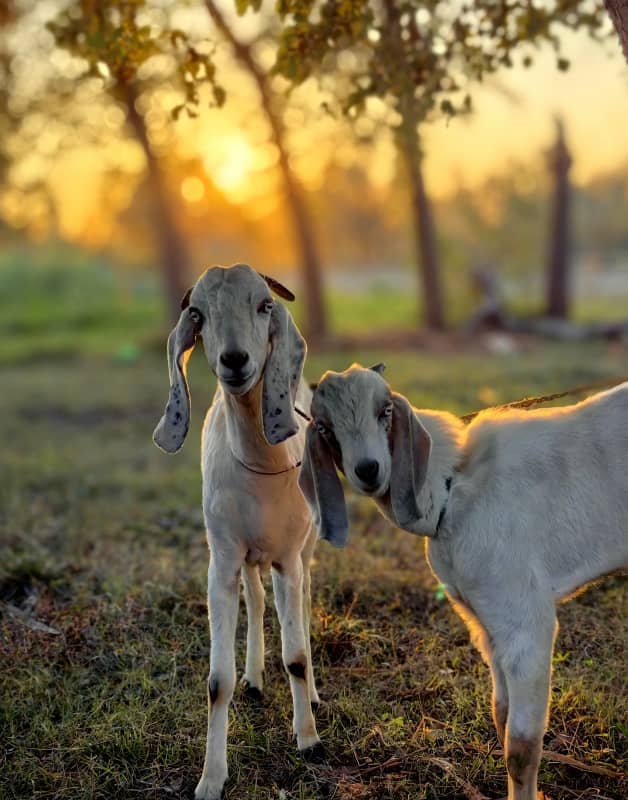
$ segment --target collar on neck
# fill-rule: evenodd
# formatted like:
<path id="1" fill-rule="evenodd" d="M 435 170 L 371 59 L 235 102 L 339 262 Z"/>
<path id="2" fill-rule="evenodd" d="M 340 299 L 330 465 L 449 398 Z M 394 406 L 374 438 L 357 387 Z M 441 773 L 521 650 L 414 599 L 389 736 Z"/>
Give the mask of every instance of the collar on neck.
<path id="1" fill-rule="evenodd" d="M 445 483 L 446 495 L 438 517 L 433 538 L 437 537 L 446 513 L 451 491 L 452 480 L 452 476 L 446 477 Z"/>
<path id="2" fill-rule="evenodd" d="M 276 471 L 268 472 L 259 470 L 249 465 L 237 456 L 232 450 L 232 454 L 236 461 L 248 471 L 258 475 L 267 476 L 273 476 L 283 474 L 288 472 L 301 466 L 301 460 L 285 468 Z"/>

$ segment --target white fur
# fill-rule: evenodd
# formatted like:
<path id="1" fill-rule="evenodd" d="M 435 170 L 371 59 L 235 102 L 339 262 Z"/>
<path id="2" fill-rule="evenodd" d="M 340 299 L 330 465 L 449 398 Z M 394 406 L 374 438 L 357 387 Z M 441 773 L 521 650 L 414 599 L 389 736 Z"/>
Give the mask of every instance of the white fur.
<path id="1" fill-rule="evenodd" d="M 271 302 L 266 282 L 248 266 L 240 265 L 227 270 L 217 267 L 206 271 L 193 288 L 178 324 L 169 339 L 170 400 L 153 438 L 166 451 L 175 452 L 184 441 L 190 415 L 185 367 L 196 338 L 202 338 L 209 365 L 220 381 L 203 427 L 201 454 L 204 514 L 211 557 L 208 572 L 208 604 L 211 638 L 210 670 L 208 680 L 208 727 L 204 769 L 194 795 L 199 800 L 218 800 L 227 779 L 227 743 L 228 709 L 236 685 L 235 638 L 239 600 L 239 581 L 243 580 L 248 622 L 246 665 L 242 682 L 250 689 L 262 691 L 264 664 L 264 589 L 259 571 L 271 568 L 275 601 L 281 628 L 283 662 L 289 673 L 294 709 L 293 727 L 299 751 L 320 743 L 310 703 L 318 703 L 310 655 L 310 561 L 319 534 L 297 483 L 304 442 L 304 421 L 294 416 L 293 405 L 308 409 L 311 393 L 300 377 L 306 346 L 285 309 Z M 225 363 L 224 354 L 245 352 L 248 358 L 242 368 L 233 369 Z M 303 672 L 303 678 L 288 669 L 296 663 Z"/>
<path id="2" fill-rule="evenodd" d="M 196 800 L 214 800 L 219 797 L 227 777 L 226 745 L 228 708 L 236 683 L 234 649 L 239 575 L 243 579 L 248 620 L 246 667 L 241 682 L 261 691 L 263 686 L 264 650 L 263 624 L 264 592 L 260 572 L 271 567 L 276 607 L 281 626 L 283 662 L 285 666 L 303 658 L 306 663 L 306 682 L 290 675 L 294 709 L 293 729 L 299 751 L 314 746 L 319 740 L 310 702 L 318 703 L 311 661 L 309 635 L 310 613 L 310 561 L 318 536 L 309 510 L 297 485 L 298 469 L 262 476 L 248 470 L 241 462 L 252 465 L 260 471 L 277 472 L 297 463 L 301 459 L 304 437 L 303 425 L 296 435 L 283 444 L 271 446 L 261 440 L 259 384 L 247 396 L 235 398 L 219 388 L 205 419 L 202 441 L 203 506 L 211 558 L 208 574 L 208 602 L 212 643 L 209 682 L 218 681 L 218 697 L 215 704 L 208 700 L 208 737 L 203 774 L 196 790 Z M 303 386 L 297 400 L 308 407 L 307 387 Z"/>
<path id="3" fill-rule="evenodd" d="M 493 681 L 493 712 L 498 735 L 504 745 L 509 773 L 509 800 L 536 799 L 538 767 L 548 711 L 552 649 L 556 628 L 555 605 L 594 580 L 628 567 L 628 383 L 573 406 L 533 411 L 499 410 L 483 412 L 467 427 L 452 414 L 414 409 L 414 415 L 432 439 L 426 478 L 416 497 L 421 515 L 410 530 L 426 534 L 426 557 L 491 669 Z M 382 460 L 381 474 L 390 476 L 390 451 L 362 419 L 384 402 L 388 388 L 377 373 L 355 366 L 340 375 L 331 372 L 321 382 L 312 403 L 317 415 L 332 426 L 342 453 L 343 470 L 356 490 L 365 492 L 354 474 L 355 462 L 367 452 Z M 371 493 L 383 513 L 393 520 L 387 494 L 395 487 L 382 485 Z M 437 531 L 438 519 L 444 506 L 446 510 Z M 327 389 L 324 400 L 318 395 L 321 387 Z M 449 498 L 445 481 L 452 477 Z M 360 404 L 354 415 L 347 406 Z"/>

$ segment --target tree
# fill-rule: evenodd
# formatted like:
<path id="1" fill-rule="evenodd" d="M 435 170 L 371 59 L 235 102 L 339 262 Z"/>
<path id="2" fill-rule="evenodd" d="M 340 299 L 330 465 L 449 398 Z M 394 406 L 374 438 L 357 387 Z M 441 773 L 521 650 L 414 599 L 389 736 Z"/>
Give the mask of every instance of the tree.
<path id="1" fill-rule="evenodd" d="M 626 59 L 628 61 L 628 0 L 605 0 L 605 5 L 613 22 L 617 33 Z"/>
<path id="2" fill-rule="evenodd" d="M 253 48 L 239 38 L 214 0 L 204 0 L 208 12 L 218 30 L 229 44 L 237 60 L 253 79 L 259 94 L 261 106 L 270 126 L 272 138 L 279 154 L 278 166 L 281 172 L 288 211 L 292 218 L 297 245 L 300 251 L 306 307 L 306 334 L 311 342 L 321 341 L 327 333 L 327 322 L 322 283 L 321 266 L 315 235 L 302 188 L 290 165 L 289 154 L 279 100 L 271 85 L 271 75 L 260 66 L 255 57 Z"/>
<path id="3" fill-rule="evenodd" d="M 547 270 L 547 291 L 546 312 L 548 316 L 558 318 L 567 318 L 569 306 L 569 272 L 570 262 L 569 221 L 570 191 L 568 174 L 572 161 L 564 136 L 564 127 L 561 121 L 557 120 L 556 142 L 550 152 L 548 160 L 554 188 L 550 226 L 550 237 Z"/>
<path id="4" fill-rule="evenodd" d="M 157 242 L 170 320 L 178 320 L 181 299 L 187 286 L 186 275 L 190 270 L 185 245 L 174 218 L 164 180 L 160 157 L 151 143 L 150 132 L 144 110 L 143 95 L 155 87 L 149 78 L 143 77 L 143 69 L 154 56 L 168 56 L 177 67 L 169 77 L 183 94 L 184 102 L 173 110 L 176 118 L 184 109 L 192 116 L 198 99 L 198 83 L 208 81 L 212 85 L 214 101 L 219 105 L 224 102 L 224 90 L 215 82 L 215 68 L 208 53 L 204 52 L 182 32 L 168 27 L 161 17 L 154 17 L 152 23 L 140 18 L 145 6 L 144 0 L 73 0 L 50 26 L 58 45 L 84 60 L 86 65 L 84 75 L 99 78 L 103 91 L 124 107 L 129 128 L 144 153 L 150 190 L 152 225 Z"/>
<path id="5" fill-rule="evenodd" d="M 417 165 L 421 156 L 417 130 L 438 112 L 450 116 L 471 111 L 471 86 L 499 69 L 513 66 L 515 54 L 520 51 L 523 65 L 532 64 L 531 45 L 547 43 L 556 51 L 558 69 L 567 69 L 568 63 L 561 55 L 557 27 L 584 28 L 596 36 L 604 23 L 603 9 L 599 3 L 593 6 L 586 0 L 560 0 L 545 4 L 534 4 L 526 0 L 467 0 L 463 5 L 432 0 L 336 0 L 279 0 L 278 8 L 283 24 L 276 69 L 296 85 L 313 74 L 336 74 L 335 90 L 338 107 L 351 118 L 367 114 L 373 97 L 387 103 L 392 110 L 389 119 L 408 169 L 413 198 L 416 239 L 427 236 L 428 242 L 422 244 L 421 264 L 428 324 L 438 327 L 442 318 L 437 262 L 429 242 L 430 218 L 420 214 L 422 187 Z M 256 4 L 250 0 L 239 0 L 241 10 Z M 340 60 L 340 55 L 349 53 L 352 58 Z"/>

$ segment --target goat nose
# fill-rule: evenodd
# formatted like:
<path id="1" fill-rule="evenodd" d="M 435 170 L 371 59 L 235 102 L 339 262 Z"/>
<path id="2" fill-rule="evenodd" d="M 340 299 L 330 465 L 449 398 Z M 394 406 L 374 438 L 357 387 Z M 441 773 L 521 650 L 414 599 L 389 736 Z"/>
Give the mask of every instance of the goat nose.
<path id="1" fill-rule="evenodd" d="M 220 356 L 220 361 L 223 366 L 235 370 L 240 369 L 249 361 L 249 356 L 247 352 L 234 350 L 223 352 Z"/>
<path id="2" fill-rule="evenodd" d="M 359 461 L 355 468 L 355 473 L 359 479 L 368 484 L 373 484 L 377 478 L 379 470 L 379 464 L 377 460 L 368 459 L 364 459 Z"/>

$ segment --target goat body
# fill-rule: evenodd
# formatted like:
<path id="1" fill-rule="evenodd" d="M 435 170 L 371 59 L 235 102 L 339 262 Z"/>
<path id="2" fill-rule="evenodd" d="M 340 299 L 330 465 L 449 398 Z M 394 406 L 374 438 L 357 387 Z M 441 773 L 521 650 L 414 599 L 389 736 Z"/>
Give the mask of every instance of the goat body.
<path id="1" fill-rule="evenodd" d="M 426 557 L 491 670 L 493 685 L 493 715 L 499 739 L 505 745 L 510 800 L 536 799 L 538 768 L 548 710 L 552 651 L 557 626 L 555 605 L 589 583 L 628 566 L 628 383 L 570 407 L 531 411 L 495 410 L 482 413 L 467 427 L 450 413 L 413 409 L 404 397 L 392 393 L 378 373 L 355 365 L 343 373 L 326 373 L 315 392 L 301 485 L 323 527 L 321 536 L 341 544 L 346 538 L 342 491 L 333 467 L 340 467 L 356 490 L 370 495 L 390 521 L 413 533 L 426 535 Z M 365 460 L 379 466 L 370 470 L 381 477 L 367 487 L 360 477 Z M 315 491 L 325 481 L 325 492 Z"/>
<path id="2" fill-rule="evenodd" d="M 169 402 L 153 437 L 158 445 L 170 453 L 182 446 L 189 425 L 189 396 L 185 366 L 197 338 L 202 338 L 207 359 L 220 384 L 204 422 L 201 451 L 204 514 L 211 557 L 208 572 L 208 605 L 211 639 L 210 669 L 208 680 L 208 727 L 204 769 L 195 794 L 197 800 L 219 800 L 228 775 L 226 749 L 229 705 L 236 685 L 235 640 L 239 600 L 239 581 L 243 580 L 248 622 L 246 664 L 242 681 L 250 697 L 260 697 L 263 688 L 264 654 L 263 621 L 265 594 L 260 571 L 271 567 L 275 601 L 281 626 L 283 662 L 289 675 L 294 707 L 293 727 L 299 751 L 321 750 L 311 707 L 318 703 L 312 668 L 309 635 L 310 607 L 310 561 L 318 535 L 310 511 L 298 487 L 298 472 L 304 441 L 303 425 L 294 415 L 294 403 L 308 406 L 311 394 L 301 377 L 306 345 L 285 308 L 271 300 L 268 287 L 287 298 L 292 295 L 277 283 L 242 264 L 227 270 L 217 267 L 206 271 L 187 295 L 178 325 L 169 337 L 168 354 L 171 383 Z"/>

